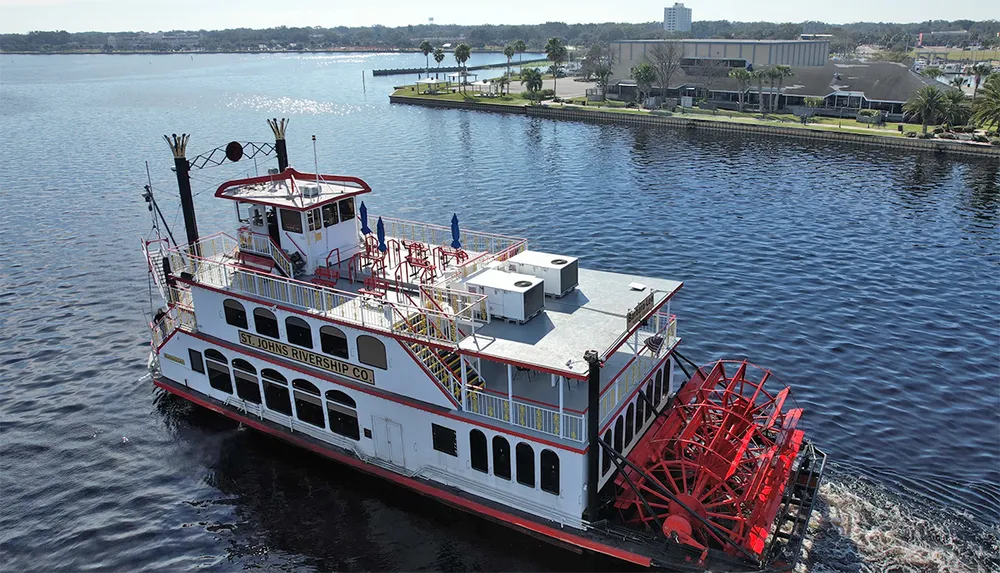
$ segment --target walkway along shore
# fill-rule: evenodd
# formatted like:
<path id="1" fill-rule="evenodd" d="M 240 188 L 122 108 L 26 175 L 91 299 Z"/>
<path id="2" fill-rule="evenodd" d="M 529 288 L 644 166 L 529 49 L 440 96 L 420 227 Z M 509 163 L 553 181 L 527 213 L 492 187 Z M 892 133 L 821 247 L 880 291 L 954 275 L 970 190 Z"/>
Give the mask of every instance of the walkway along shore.
<path id="1" fill-rule="evenodd" d="M 920 139 L 851 133 L 841 133 L 817 129 L 758 125 L 683 117 L 646 114 L 627 113 L 578 107 L 556 107 L 541 105 L 511 105 L 448 100 L 439 100 L 417 97 L 390 95 L 390 102 L 431 107 L 473 110 L 501 113 L 518 114 L 541 118 L 603 123 L 641 125 L 654 125 L 678 128 L 755 134 L 843 142 L 870 146 L 891 147 L 1000 159 L 1000 147 L 988 145 L 974 145 L 935 139 Z"/>

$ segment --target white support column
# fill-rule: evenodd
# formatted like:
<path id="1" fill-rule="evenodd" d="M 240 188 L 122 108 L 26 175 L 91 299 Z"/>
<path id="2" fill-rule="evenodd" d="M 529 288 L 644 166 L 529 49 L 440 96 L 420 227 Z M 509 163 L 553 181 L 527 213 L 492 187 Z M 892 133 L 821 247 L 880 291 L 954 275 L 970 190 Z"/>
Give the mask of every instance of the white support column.
<path id="1" fill-rule="evenodd" d="M 462 406 L 463 410 L 467 410 L 468 403 L 467 398 L 467 370 L 466 363 L 463 357 L 459 356 L 460 363 L 461 367 L 461 386 Z"/>
<path id="2" fill-rule="evenodd" d="M 558 396 L 559 400 L 558 402 L 559 406 L 560 424 L 561 425 L 562 418 L 564 410 L 564 396 L 565 376 L 559 376 L 558 381 L 558 389 L 559 387 Z M 552 376 L 555 377 L 555 375 Z"/>
<path id="3" fill-rule="evenodd" d="M 509 363 L 507 366 L 508 396 L 508 405 L 510 416 L 509 422 L 513 423 L 515 416 L 513 406 L 512 397 L 513 393 L 512 389 L 513 383 L 513 368 Z"/>
<path id="4" fill-rule="evenodd" d="M 667 358 L 668 369 L 668 396 L 674 393 L 674 385 L 673 381 L 674 377 L 674 362 L 671 358 Z"/>
<path id="5" fill-rule="evenodd" d="M 637 357 L 639 353 L 639 332 L 638 327 L 634 334 L 633 340 L 634 356 Z"/>

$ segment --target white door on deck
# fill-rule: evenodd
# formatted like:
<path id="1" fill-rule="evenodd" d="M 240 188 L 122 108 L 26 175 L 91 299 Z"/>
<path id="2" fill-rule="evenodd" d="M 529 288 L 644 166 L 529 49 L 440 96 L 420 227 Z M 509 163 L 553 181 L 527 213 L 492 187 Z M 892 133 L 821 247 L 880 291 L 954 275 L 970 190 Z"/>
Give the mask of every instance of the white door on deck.
<path id="1" fill-rule="evenodd" d="M 400 467 L 405 467 L 404 452 L 401 425 L 388 419 L 373 416 L 373 421 L 376 456 L 381 459 L 391 463 Z"/>

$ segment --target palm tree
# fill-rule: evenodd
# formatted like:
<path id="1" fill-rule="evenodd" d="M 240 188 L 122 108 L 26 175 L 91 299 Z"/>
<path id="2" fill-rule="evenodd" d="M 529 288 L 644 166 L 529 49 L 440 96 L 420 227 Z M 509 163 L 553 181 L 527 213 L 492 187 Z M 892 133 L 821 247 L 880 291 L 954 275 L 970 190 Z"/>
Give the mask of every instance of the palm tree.
<path id="1" fill-rule="evenodd" d="M 988 76 L 983 85 L 983 97 L 973 102 L 974 110 L 972 118 L 975 123 L 987 129 L 993 128 L 996 129 L 1000 128 L 1000 74 L 992 74 Z"/>
<path id="2" fill-rule="evenodd" d="M 744 109 L 746 91 L 749 86 L 752 77 L 751 73 L 744 68 L 736 68 L 729 71 L 729 76 L 737 81 L 739 90 L 738 97 L 738 102 L 739 112 L 743 113 Z"/>
<path id="3" fill-rule="evenodd" d="M 776 67 L 772 67 L 764 71 L 765 78 L 768 82 L 770 95 L 767 108 L 770 110 L 774 108 L 775 90 L 776 83 L 781 75 L 779 71 L 777 71 Z"/>
<path id="4" fill-rule="evenodd" d="M 429 60 L 428 55 L 434 52 L 434 48 L 429 41 L 425 40 L 420 43 L 419 48 L 425 56 L 425 74 L 429 76 Z"/>
<path id="5" fill-rule="evenodd" d="M 465 88 L 464 86 L 467 74 L 465 63 L 467 62 L 471 55 L 471 46 L 465 43 L 461 43 L 454 49 L 454 57 L 460 68 L 460 89 L 465 93 Z"/>
<path id="6" fill-rule="evenodd" d="M 794 73 L 791 67 L 786 65 L 778 65 L 774 68 L 778 81 L 778 90 L 774 102 L 773 111 L 776 113 L 779 107 L 781 92 L 785 78 L 793 76 Z"/>
<path id="7" fill-rule="evenodd" d="M 555 67 L 557 72 L 561 63 L 567 59 L 568 51 L 560 38 L 552 37 L 546 43 L 544 50 L 549 60 L 553 62 L 553 66 Z M 558 72 L 553 75 L 553 91 L 556 92 L 557 84 L 557 78 Z"/>
<path id="8" fill-rule="evenodd" d="M 540 90 L 541 90 L 543 84 L 541 72 L 536 68 L 529 68 L 521 70 L 521 84 L 525 86 L 529 94 L 534 94 Z"/>
<path id="9" fill-rule="evenodd" d="M 507 59 L 507 72 L 506 77 L 510 78 L 511 74 L 511 60 L 515 53 L 515 48 L 511 43 L 504 47 L 503 53 Z"/>
<path id="10" fill-rule="evenodd" d="M 974 82 L 973 86 L 974 90 L 973 97 L 974 102 L 978 94 L 978 90 L 981 80 L 991 74 L 992 70 L 991 65 L 984 63 L 973 65 L 971 71 L 974 78 Z"/>
<path id="11" fill-rule="evenodd" d="M 926 135 L 928 124 L 935 122 L 946 114 L 947 108 L 947 104 L 944 95 L 942 91 L 933 86 L 925 86 L 913 94 L 903 107 L 904 111 L 920 117 L 922 122 L 922 133 Z"/>
<path id="12" fill-rule="evenodd" d="M 518 40 L 513 43 L 513 47 L 515 51 L 519 54 L 519 65 L 523 63 L 523 54 L 527 48 L 526 43 L 522 40 Z"/>
<path id="13" fill-rule="evenodd" d="M 948 90 L 944 93 L 945 105 L 946 109 L 941 119 L 950 127 L 961 125 L 965 125 L 971 117 L 972 113 L 970 102 L 963 92 L 959 90 Z"/>
<path id="14" fill-rule="evenodd" d="M 944 73 L 940 68 L 935 66 L 931 66 L 926 68 L 920 72 L 922 75 L 931 79 L 934 80 L 944 75 Z"/>
<path id="15" fill-rule="evenodd" d="M 502 76 L 493 80 L 499 87 L 500 96 L 504 95 L 504 89 L 507 85 L 507 93 L 509 93 L 509 85 L 510 81 L 508 76 Z"/>
<path id="16" fill-rule="evenodd" d="M 437 64 L 439 70 L 442 62 L 446 57 L 443 48 L 436 48 L 433 53 L 433 57 Z M 438 79 L 438 72 L 436 72 L 435 79 Z"/>
<path id="17" fill-rule="evenodd" d="M 758 98 L 758 106 L 764 117 L 766 118 L 766 110 L 763 103 L 762 92 L 763 86 L 763 82 L 767 74 L 762 70 L 755 70 L 749 74 L 751 74 L 751 78 L 756 80 L 757 84 Z"/>
<path id="18" fill-rule="evenodd" d="M 951 85 L 959 89 L 963 87 L 965 83 L 965 76 L 957 75 L 951 79 Z"/>
<path id="19" fill-rule="evenodd" d="M 637 89 L 637 97 L 641 107 L 652 88 L 652 86 L 657 78 L 657 73 L 655 67 L 649 63 L 645 61 L 631 68 L 630 73 L 631 77 L 636 81 Z"/>

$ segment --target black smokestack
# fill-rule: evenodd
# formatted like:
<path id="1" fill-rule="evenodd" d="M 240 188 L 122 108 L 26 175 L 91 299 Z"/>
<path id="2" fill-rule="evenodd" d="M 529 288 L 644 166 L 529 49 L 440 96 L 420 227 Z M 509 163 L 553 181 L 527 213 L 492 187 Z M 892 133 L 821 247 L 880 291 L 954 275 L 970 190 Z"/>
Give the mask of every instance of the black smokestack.
<path id="1" fill-rule="evenodd" d="M 280 119 L 274 118 L 267 121 L 275 137 L 275 147 L 278 163 L 279 172 L 283 172 L 288 166 L 288 160 L 286 143 L 285 138 L 285 130 L 289 120 L 285 118 Z"/>
<path id="2" fill-rule="evenodd" d="M 189 164 L 186 158 L 186 145 L 189 138 L 188 134 L 164 136 L 174 156 L 176 173 L 187 238 L 189 245 L 197 243 L 199 239 L 189 175 Z"/>

